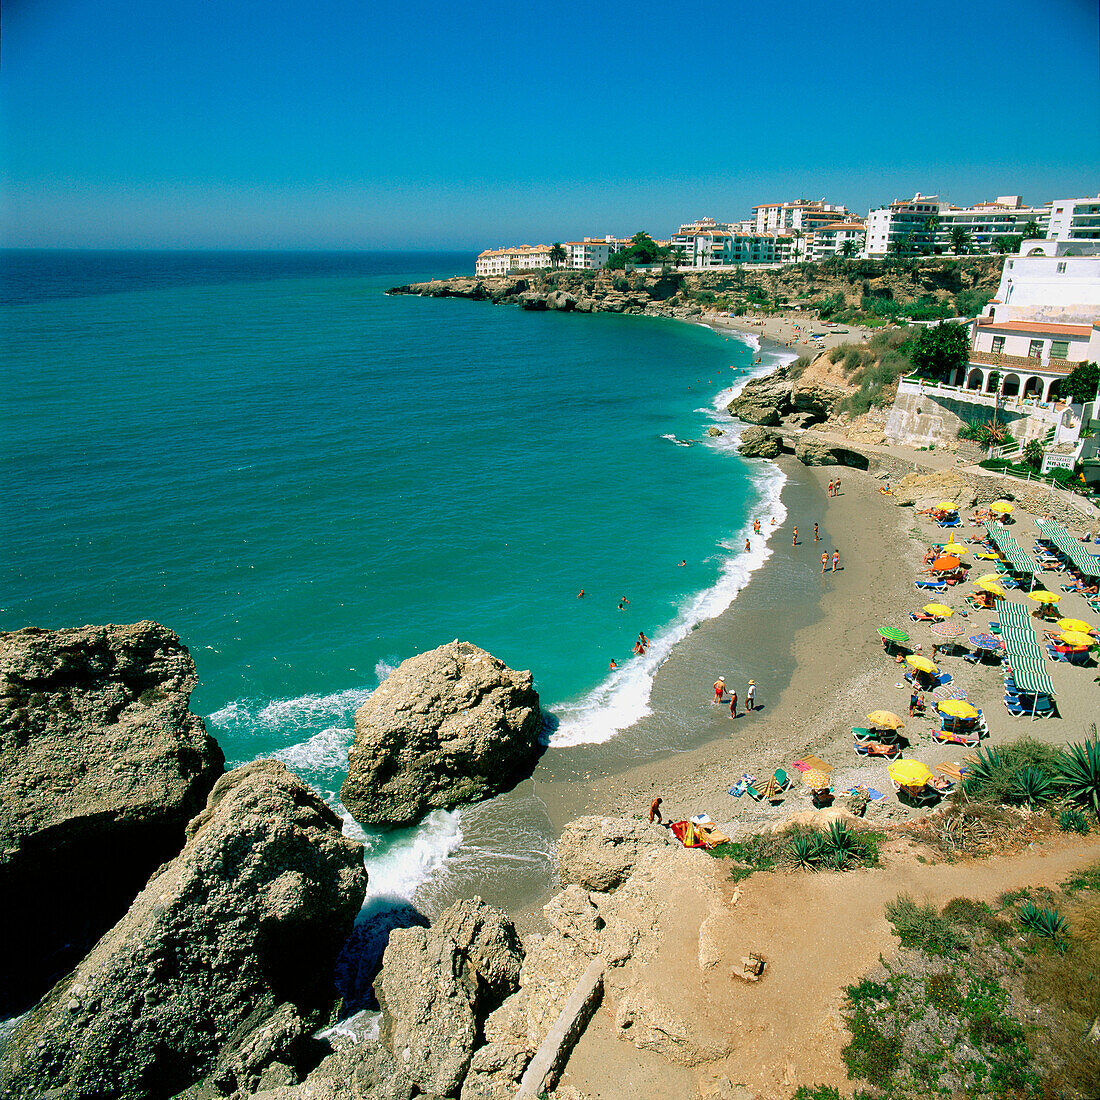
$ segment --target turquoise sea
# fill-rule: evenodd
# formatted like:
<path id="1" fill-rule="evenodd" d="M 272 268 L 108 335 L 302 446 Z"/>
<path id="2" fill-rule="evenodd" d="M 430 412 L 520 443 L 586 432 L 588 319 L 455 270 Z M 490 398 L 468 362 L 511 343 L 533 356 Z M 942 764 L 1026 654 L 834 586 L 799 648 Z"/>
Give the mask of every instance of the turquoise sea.
<path id="1" fill-rule="evenodd" d="M 514 667 L 530 668 L 547 711 L 550 745 L 606 740 L 644 713 L 653 671 L 693 623 L 722 611 L 769 551 L 759 540 L 745 553 L 752 518 L 777 513 L 780 473 L 737 457 L 724 408 L 732 389 L 761 368 L 750 345 L 700 326 L 649 318 L 526 312 L 482 303 L 385 295 L 393 284 L 472 271 L 472 254 L 251 254 L 6 252 L 0 296 L 5 393 L 0 412 L 0 451 L 4 459 L 0 629 L 155 619 L 177 631 L 196 659 L 200 684 L 191 701 L 234 764 L 275 753 L 336 804 L 356 708 L 400 660 L 455 638 L 470 639 Z M 373 891 L 409 898 L 461 853 L 462 814 L 437 813 L 413 831 L 365 838 Z M 655 643 L 645 658 L 632 657 L 632 643 L 642 629 Z"/>

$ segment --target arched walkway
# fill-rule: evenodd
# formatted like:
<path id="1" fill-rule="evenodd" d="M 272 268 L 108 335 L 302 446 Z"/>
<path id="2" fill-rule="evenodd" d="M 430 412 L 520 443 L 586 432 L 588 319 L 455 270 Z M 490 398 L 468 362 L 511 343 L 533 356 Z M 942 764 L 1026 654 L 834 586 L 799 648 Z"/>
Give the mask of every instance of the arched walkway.
<path id="1" fill-rule="evenodd" d="M 1002 392 L 1005 397 L 1010 397 L 1017 396 L 1020 391 L 1020 378 L 1015 374 L 1010 373 L 1005 376 Z"/>
<path id="2" fill-rule="evenodd" d="M 970 371 L 966 381 L 966 389 L 973 391 L 982 391 L 984 380 L 984 374 L 982 370 L 975 368 Z"/>
<path id="3" fill-rule="evenodd" d="M 1023 393 L 1023 397 L 1030 397 L 1041 398 L 1043 393 L 1044 385 L 1044 380 L 1037 376 L 1030 376 L 1026 381 L 1024 386 Z"/>
<path id="4" fill-rule="evenodd" d="M 986 379 L 985 389 L 985 393 L 992 394 L 996 392 L 1000 378 L 997 371 L 990 371 Z"/>

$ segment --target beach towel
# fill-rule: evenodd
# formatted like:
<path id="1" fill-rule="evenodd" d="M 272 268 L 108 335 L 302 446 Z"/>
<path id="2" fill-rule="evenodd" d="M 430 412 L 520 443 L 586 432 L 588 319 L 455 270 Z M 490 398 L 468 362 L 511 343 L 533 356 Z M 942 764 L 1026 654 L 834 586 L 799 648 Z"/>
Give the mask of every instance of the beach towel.
<path id="1" fill-rule="evenodd" d="M 690 821 L 679 821 L 671 824 L 670 829 L 684 847 L 690 848 L 707 847 L 707 842 Z"/>
<path id="2" fill-rule="evenodd" d="M 873 788 L 868 788 L 868 796 L 872 801 L 884 799 L 886 795 Z"/>
<path id="3" fill-rule="evenodd" d="M 814 755 L 808 754 L 798 761 L 793 765 L 801 771 L 814 769 L 826 771 L 832 771 L 833 767 Z"/>

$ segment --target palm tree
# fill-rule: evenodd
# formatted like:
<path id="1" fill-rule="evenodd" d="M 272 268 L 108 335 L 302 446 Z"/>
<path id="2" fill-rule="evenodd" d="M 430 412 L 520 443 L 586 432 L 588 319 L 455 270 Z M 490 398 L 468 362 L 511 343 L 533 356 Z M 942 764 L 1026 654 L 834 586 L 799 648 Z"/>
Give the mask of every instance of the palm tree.
<path id="1" fill-rule="evenodd" d="M 851 258 L 855 253 L 857 249 L 854 241 L 849 238 L 844 241 L 841 247 L 841 255 L 846 259 Z"/>
<path id="2" fill-rule="evenodd" d="M 1041 232 L 1040 228 L 1036 220 L 1032 218 L 1023 226 L 1022 234 L 1024 239 L 1039 239 Z"/>
<path id="3" fill-rule="evenodd" d="M 926 218 L 923 224 L 924 234 L 924 246 L 928 254 L 934 251 L 935 240 L 940 222 L 939 215 L 933 214 Z"/>
<path id="4" fill-rule="evenodd" d="M 953 250 L 957 256 L 965 251 L 970 240 L 971 235 L 969 230 L 964 226 L 960 225 L 956 225 L 951 228 L 950 235 Z"/>
<path id="5" fill-rule="evenodd" d="M 685 257 L 685 248 L 681 245 L 677 245 L 672 249 L 672 253 L 674 265 L 678 267 L 683 265 Z"/>
<path id="6" fill-rule="evenodd" d="M 566 251 L 560 242 L 554 242 L 550 248 L 549 257 L 552 266 L 557 267 L 566 260 Z"/>
<path id="7" fill-rule="evenodd" d="M 792 232 L 793 241 L 794 240 L 793 258 L 796 262 L 799 258 L 800 243 L 803 237 L 803 233 L 800 229 L 796 228 Z"/>

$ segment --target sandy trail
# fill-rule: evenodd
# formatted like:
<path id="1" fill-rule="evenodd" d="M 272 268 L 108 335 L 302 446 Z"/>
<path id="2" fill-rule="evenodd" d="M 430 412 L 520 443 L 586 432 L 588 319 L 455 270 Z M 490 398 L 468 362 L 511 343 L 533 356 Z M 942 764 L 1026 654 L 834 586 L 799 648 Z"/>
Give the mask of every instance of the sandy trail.
<path id="1" fill-rule="evenodd" d="M 1019 854 L 951 864 L 927 864 L 917 860 L 921 850 L 906 840 L 890 842 L 880 868 L 843 873 L 782 872 L 753 874 L 736 888 L 725 878 L 720 861 L 704 873 L 715 875 L 726 911 L 707 924 L 721 951 L 721 962 L 705 972 L 699 965 L 699 930 L 707 912 L 689 900 L 669 899 L 658 957 L 626 979 L 639 981 L 696 1026 L 702 1041 L 728 1045 L 730 1056 L 694 1068 L 676 1065 L 619 1037 L 614 1025 L 616 994 L 610 994 L 570 1059 L 562 1082 L 593 1098 L 652 1100 L 707 1095 L 721 1078 L 746 1085 L 761 1100 L 788 1100 L 800 1083 L 824 1083 L 852 1092 L 840 1053 L 848 1038 L 840 1011 L 843 990 L 896 951 L 897 945 L 883 907 L 903 892 L 938 906 L 957 896 L 993 902 L 1002 893 L 1027 886 L 1056 886 L 1074 871 L 1100 860 L 1100 837 L 1070 839 L 1057 834 Z M 764 981 L 749 985 L 731 977 L 731 970 L 748 951 L 760 952 L 770 962 Z"/>

